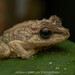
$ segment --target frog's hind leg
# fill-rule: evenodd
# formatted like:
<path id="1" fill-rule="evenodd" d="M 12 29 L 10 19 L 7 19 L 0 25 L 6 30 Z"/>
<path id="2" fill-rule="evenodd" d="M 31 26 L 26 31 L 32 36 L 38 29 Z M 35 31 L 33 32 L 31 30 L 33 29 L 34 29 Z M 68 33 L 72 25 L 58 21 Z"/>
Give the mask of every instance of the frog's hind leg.
<path id="1" fill-rule="evenodd" d="M 0 59 L 8 58 L 10 54 L 10 50 L 9 46 L 4 43 L 1 41 L 0 42 Z"/>
<path id="2" fill-rule="evenodd" d="M 14 51 L 17 55 L 17 57 L 20 57 L 24 59 L 24 58 L 28 58 L 35 54 L 37 51 L 34 49 L 30 49 L 26 50 L 23 46 L 26 46 L 25 42 L 18 40 L 13 40 L 15 41 L 11 41 L 9 44 L 13 49 Z"/>

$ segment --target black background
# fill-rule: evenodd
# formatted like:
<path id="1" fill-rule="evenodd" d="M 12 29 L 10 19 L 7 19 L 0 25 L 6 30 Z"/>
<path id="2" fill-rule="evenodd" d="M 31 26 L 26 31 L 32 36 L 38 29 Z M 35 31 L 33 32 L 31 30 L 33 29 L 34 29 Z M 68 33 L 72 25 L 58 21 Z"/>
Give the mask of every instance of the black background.
<path id="1" fill-rule="evenodd" d="M 75 42 L 75 0 L 42 0 L 40 1 L 44 1 L 46 5 L 45 8 L 46 6 L 45 11 L 43 17 L 48 18 L 51 16 L 49 15 L 56 15 L 62 18 L 63 27 L 64 26 L 66 26 L 64 27 L 69 28 L 70 32 L 70 35 L 71 33 L 69 40 L 70 38 L 70 40 Z"/>

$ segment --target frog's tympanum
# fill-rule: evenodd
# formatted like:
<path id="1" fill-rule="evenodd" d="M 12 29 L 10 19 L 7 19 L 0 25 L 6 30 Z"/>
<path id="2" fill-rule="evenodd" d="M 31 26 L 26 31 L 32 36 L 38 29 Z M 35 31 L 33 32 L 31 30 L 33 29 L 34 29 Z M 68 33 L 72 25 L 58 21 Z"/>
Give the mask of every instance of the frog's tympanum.
<path id="1" fill-rule="evenodd" d="M 37 20 L 33 20 L 27 21 L 20 23 L 5 31 L 4 33 L 0 38 L 0 59 L 3 58 L 15 58 L 20 57 L 24 59 L 24 58 L 28 58 L 30 57 L 42 49 L 43 51 L 43 48 L 46 48 L 51 46 L 57 43 L 67 39 L 70 35 L 69 30 L 67 28 L 63 27 L 60 18 L 55 15 L 52 16 L 48 19 Z"/>

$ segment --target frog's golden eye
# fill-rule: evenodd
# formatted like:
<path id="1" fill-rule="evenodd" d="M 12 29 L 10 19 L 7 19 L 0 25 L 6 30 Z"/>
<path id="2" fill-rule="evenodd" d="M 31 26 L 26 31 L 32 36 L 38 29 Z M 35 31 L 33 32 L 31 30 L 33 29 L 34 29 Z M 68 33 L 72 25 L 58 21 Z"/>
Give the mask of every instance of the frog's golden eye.
<path id="1" fill-rule="evenodd" d="M 52 33 L 50 28 L 48 27 L 44 27 L 40 29 L 39 32 L 40 37 L 45 38 L 43 39 L 48 39 L 51 35 Z"/>

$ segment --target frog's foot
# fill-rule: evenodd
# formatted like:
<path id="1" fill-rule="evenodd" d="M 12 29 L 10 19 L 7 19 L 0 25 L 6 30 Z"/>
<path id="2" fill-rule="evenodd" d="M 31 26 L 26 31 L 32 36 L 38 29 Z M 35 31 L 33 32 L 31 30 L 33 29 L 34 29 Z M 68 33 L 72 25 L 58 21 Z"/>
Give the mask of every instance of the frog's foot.
<path id="1" fill-rule="evenodd" d="M 34 49 L 27 49 L 29 50 L 25 49 L 26 48 L 22 46 L 26 45 L 25 42 L 17 40 L 13 40 L 15 41 L 11 41 L 9 44 L 13 49 L 14 51 L 17 55 L 17 57 L 20 57 L 24 59 L 24 58 L 28 58 L 35 54 L 37 51 Z"/>
<path id="2" fill-rule="evenodd" d="M 0 42 L 0 59 L 1 59 L 9 57 L 11 51 L 10 50 L 9 46 L 2 42 Z"/>

